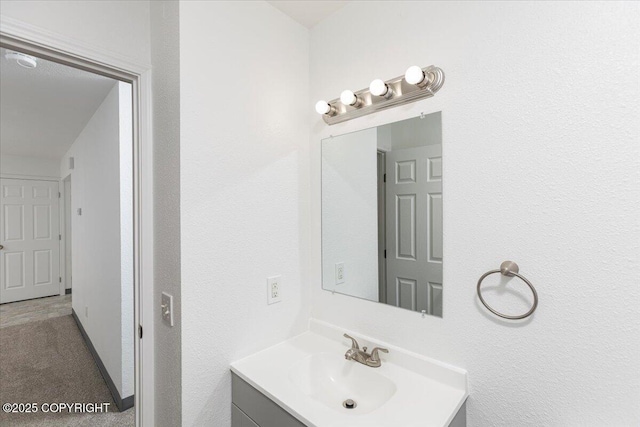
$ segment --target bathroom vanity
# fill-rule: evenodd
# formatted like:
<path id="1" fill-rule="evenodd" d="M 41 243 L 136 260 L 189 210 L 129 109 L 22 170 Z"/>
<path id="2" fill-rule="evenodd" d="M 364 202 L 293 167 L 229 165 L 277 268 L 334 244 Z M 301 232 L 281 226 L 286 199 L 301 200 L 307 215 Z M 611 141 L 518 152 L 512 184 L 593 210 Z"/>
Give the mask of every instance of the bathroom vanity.
<path id="1" fill-rule="evenodd" d="M 232 364 L 232 427 L 342 427 L 374 426 L 383 427 L 416 427 L 421 426 L 462 427 L 466 425 L 465 401 L 468 395 L 466 371 L 354 333 L 348 332 L 363 346 L 388 348 L 389 354 L 379 354 L 380 367 L 373 367 L 344 358 L 353 348 L 352 341 L 343 336 L 343 329 L 312 319 L 309 331 Z"/>
<path id="2" fill-rule="evenodd" d="M 442 137 L 441 114 L 437 112 L 406 120 L 328 138 L 322 141 L 322 284 L 324 290 L 410 310 L 439 317 L 443 316 L 442 223 Z M 232 427 L 466 427 L 465 401 L 468 395 L 466 371 L 376 340 L 312 319 L 309 331 L 232 364 Z"/>

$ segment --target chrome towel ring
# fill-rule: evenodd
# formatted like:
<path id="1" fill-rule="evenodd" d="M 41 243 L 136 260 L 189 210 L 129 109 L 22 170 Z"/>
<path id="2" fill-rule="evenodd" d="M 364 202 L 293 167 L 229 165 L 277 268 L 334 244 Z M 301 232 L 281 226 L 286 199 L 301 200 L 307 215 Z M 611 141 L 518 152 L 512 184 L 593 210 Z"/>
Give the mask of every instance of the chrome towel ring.
<path id="1" fill-rule="evenodd" d="M 535 288 L 526 278 L 519 274 L 519 267 L 515 262 L 509 261 L 505 261 L 500 265 L 500 269 L 489 271 L 481 276 L 477 284 L 477 293 L 480 300 L 485 307 L 494 314 L 502 318 L 513 320 L 523 319 L 531 315 L 536 310 L 538 303 L 538 296 Z M 482 295 L 481 288 L 482 281 L 488 276 L 495 273 L 500 273 L 505 276 L 511 277 L 516 276 L 526 283 L 532 292 L 534 299 L 533 304 L 530 310 L 524 314 L 513 316 L 503 314 L 490 307 L 484 299 Z"/>

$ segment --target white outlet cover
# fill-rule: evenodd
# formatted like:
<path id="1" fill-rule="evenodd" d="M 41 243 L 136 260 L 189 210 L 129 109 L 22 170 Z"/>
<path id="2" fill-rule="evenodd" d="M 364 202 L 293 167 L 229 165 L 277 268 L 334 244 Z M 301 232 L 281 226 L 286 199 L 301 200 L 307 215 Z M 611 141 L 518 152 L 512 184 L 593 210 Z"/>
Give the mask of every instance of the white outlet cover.
<path id="1" fill-rule="evenodd" d="M 335 264 L 335 284 L 341 284 L 345 282 L 345 269 L 344 262 L 340 262 Z"/>
<path id="2" fill-rule="evenodd" d="M 272 304 L 282 301 L 282 276 L 273 276 L 267 278 L 267 287 L 268 305 Z"/>
<path id="3" fill-rule="evenodd" d="M 163 320 L 167 325 L 172 327 L 174 326 L 173 309 L 173 296 L 165 292 L 162 292 L 161 297 L 161 315 Z"/>

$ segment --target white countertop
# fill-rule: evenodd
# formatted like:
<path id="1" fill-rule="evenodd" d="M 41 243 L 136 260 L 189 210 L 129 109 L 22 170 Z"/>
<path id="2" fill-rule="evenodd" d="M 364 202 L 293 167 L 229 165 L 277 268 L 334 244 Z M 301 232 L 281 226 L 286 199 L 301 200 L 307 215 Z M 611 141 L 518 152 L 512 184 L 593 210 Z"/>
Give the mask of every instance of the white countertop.
<path id="1" fill-rule="evenodd" d="M 466 371 L 437 361 L 317 320 L 311 319 L 309 331 L 231 364 L 231 371 L 275 402 L 300 421 L 311 427 L 373 427 L 447 427 L 468 396 Z M 345 332 L 357 339 L 361 345 L 386 347 L 390 350 L 390 354 L 381 354 L 382 366 L 378 368 L 363 367 L 390 379 L 398 388 L 387 402 L 366 414 L 338 407 L 331 408 L 301 392 L 291 379 L 291 368 L 313 354 L 326 353 L 342 356 L 350 347 L 350 341 L 342 336 Z"/>

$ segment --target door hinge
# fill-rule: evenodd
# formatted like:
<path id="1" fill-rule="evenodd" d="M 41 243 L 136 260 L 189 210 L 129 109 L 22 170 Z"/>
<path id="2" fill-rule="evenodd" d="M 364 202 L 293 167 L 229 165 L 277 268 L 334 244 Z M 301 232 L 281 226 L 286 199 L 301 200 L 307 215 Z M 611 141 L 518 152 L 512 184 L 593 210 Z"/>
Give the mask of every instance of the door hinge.
<path id="1" fill-rule="evenodd" d="M 63 282 L 62 281 L 62 279 L 60 276 L 59 278 L 59 283 Z"/>
<path id="2" fill-rule="evenodd" d="M 141 325 L 140 324 L 138 329 L 139 331 L 139 338 L 142 339 L 143 335 L 143 329 Z"/>
<path id="3" fill-rule="evenodd" d="M 59 235 L 59 240 L 61 241 L 62 240 L 61 235 L 60 233 Z"/>
<path id="4" fill-rule="evenodd" d="M 61 192 L 58 192 L 58 198 L 61 198 Z"/>
<path id="5" fill-rule="evenodd" d="M 387 251 L 385 248 L 384 253 L 384 257 L 386 260 L 387 256 Z"/>
<path id="6" fill-rule="evenodd" d="M 387 180 L 387 177 L 386 172 L 383 177 L 383 180 L 386 184 Z"/>

